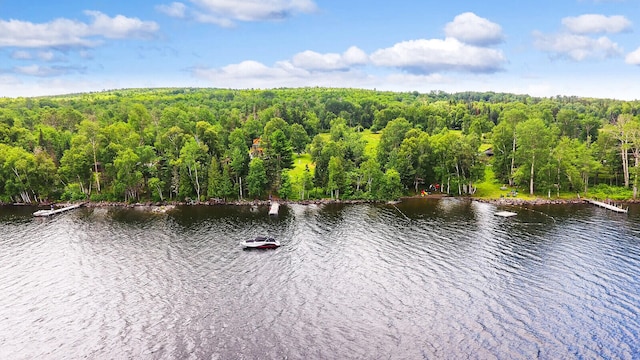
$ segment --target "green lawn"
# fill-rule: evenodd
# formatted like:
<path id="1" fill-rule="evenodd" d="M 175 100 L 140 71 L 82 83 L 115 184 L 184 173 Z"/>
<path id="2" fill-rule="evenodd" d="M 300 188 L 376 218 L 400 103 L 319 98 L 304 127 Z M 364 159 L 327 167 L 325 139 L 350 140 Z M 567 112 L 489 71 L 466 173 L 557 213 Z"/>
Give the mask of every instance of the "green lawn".
<path id="1" fill-rule="evenodd" d="M 306 166 L 308 166 L 313 176 L 316 165 L 312 162 L 311 155 L 307 153 L 303 153 L 299 155 L 294 154 L 293 161 L 293 168 L 289 170 L 289 174 L 293 187 L 294 192 L 292 195 L 294 199 L 298 198 L 300 190 L 300 183 L 302 178 L 302 174 L 305 170 Z M 365 154 L 369 156 L 375 156 L 380 138 L 380 134 L 375 134 L 368 130 L 362 131 L 362 137 L 367 143 L 365 147 Z M 328 141 L 330 136 L 327 132 L 319 135 L 325 139 L 323 140 Z"/>
<path id="2" fill-rule="evenodd" d="M 293 169 L 289 170 L 289 174 L 292 180 L 300 178 L 307 165 L 313 174 L 315 166 L 311 159 L 311 155 L 307 153 L 304 153 L 299 155 L 294 155 L 294 164 Z"/>
<path id="3" fill-rule="evenodd" d="M 367 141 L 367 145 L 365 147 L 365 155 L 372 157 L 375 157 L 380 140 L 381 134 L 379 133 L 372 133 L 369 129 L 362 131 L 362 138 Z"/>
<path id="4" fill-rule="evenodd" d="M 477 190 L 474 196 L 481 198 L 499 198 L 501 194 L 505 194 L 505 191 L 499 188 L 503 185 L 497 183 L 491 166 L 485 166 L 485 177 L 483 182 L 476 184 Z"/>
<path id="5" fill-rule="evenodd" d="M 536 198 L 536 196 L 530 196 L 525 190 L 506 186 L 508 185 L 500 183 L 496 179 L 492 167 L 489 165 L 485 167 L 485 180 L 476 184 L 477 190 L 473 197 L 485 199 L 497 199 L 501 197 L 506 197 L 514 191 L 518 192 L 516 198 L 527 200 L 532 200 Z"/>

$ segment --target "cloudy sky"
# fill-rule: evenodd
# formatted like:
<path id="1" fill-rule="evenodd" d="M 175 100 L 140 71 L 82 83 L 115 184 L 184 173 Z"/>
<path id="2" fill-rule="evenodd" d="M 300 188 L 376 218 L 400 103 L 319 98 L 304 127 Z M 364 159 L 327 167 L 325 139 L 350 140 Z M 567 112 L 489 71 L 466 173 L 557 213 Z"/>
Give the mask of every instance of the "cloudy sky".
<path id="1" fill-rule="evenodd" d="M 314 86 L 349 87 L 401 91 L 485 91 L 508 92 L 538 96 L 573 95 L 631 100 L 640 98 L 640 0 L 435 1 L 427 0 L 241 0 L 139 0 L 123 1 L 101 0 L 30 1 L 0 0 L 0 96 L 9 97 L 47 95 L 136 87 L 183 87 L 262 88 Z"/>

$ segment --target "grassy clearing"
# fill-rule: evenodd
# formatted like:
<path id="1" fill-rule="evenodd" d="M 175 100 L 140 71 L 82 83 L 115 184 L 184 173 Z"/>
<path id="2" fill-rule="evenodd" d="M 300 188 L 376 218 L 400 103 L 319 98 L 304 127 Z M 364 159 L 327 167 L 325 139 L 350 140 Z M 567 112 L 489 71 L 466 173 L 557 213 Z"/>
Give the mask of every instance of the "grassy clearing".
<path id="1" fill-rule="evenodd" d="M 485 176 L 484 181 L 476 184 L 477 190 L 473 197 L 484 199 L 497 199 L 503 197 L 512 197 L 514 193 L 518 193 L 515 197 L 519 199 L 530 200 L 536 199 L 538 196 L 530 196 L 526 190 L 508 186 L 499 182 L 495 177 L 494 171 L 490 165 L 485 167 Z"/>
<path id="2" fill-rule="evenodd" d="M 311 159 L 311 154 L 305 153 L 299 155 L 294 155 L 294 166 L 290 171 L 289 169 L 289 174 L 292 179 L 296 179 L 301 178 L 302 174 L 305 170 L 307 165 L 313 174 L 313 169 L 314 171 L 315 165 Z"/>
<path id="3" fill-rule="evenodd" d="M 315 168 L 315 164 L 312 162 L 311 155 L 307 153 L 303 153 L 299 155 L 294 154 L 293 161 L 294 163 L 293 168 L 288 171 L 291 181 L 292 185 L 292 189 L 291 200 L 300 200 L 301 186 L 303 175 L 302 175 L 308 165 L 308 167 L 313 177 Z"/>
<path id="4" fill-rule="evenodd" d="M 501 189 L 502 184 L 499 184 L 495 178 L 493 170 L 491 166 L 485 166 L 485 176 L 483 181 L 476 184 L 477 190 L 474 197 L 489 199 L 499 198 L 501 194 L 503 195 L 506 191 Z"/>
<path id="5" fill-rule="evenodd" d="M 378 143 L 379 145 L 381 134 L 379 133 L 372 133 L 369 129 L 362 131 L 362 137 L 367 143 L 365 147 L 365 155 L 371 157 L 375 157 L 377 153 Z"/>

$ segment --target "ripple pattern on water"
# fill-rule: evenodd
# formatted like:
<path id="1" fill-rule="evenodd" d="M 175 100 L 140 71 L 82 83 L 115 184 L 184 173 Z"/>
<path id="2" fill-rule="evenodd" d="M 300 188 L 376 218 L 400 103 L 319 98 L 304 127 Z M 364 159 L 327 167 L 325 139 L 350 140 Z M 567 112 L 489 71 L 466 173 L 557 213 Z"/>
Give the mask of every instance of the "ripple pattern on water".
<path id="1" fill-rule="evenodd" d="M 414 199 L 395 205 L 287 205 L 278 217 L 269 217 L 264 207 L 185 207 L 163 216 L 130 209 L 83 209 L 47 219 L 30 218 L 31 210 L 0 210 L 0 358 L 22 359 L 115 358 L 169 359 L 288 358 L 516 358 L 608 358 L 631 359 L 640 357 L 640 319 L 640 217 L 635 206 L 626 217 L 583 205 L 509 208 L 519 214 L 510 220 L 494 216 L 496 206 L 453 199 Z M 284 246 L 269 251 L 242 251 L 239 242 L 262 233 L 277 237 Z"/>

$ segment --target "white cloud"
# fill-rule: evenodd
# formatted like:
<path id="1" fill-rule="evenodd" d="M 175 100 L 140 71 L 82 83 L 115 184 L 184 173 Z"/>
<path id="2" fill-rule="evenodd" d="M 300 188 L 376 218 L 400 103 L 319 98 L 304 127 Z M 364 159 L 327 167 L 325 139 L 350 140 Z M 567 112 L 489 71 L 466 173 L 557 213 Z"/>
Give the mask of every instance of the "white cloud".
<path id="1" fill-rule="evenodd" d="M 182 3 L 178 2 L 174 2 L 168 5 L 160 5 L 156 6 L 156 10 L 165 14 L 171 17 L 180 18 L 184 18 L 186 15 L 186 5 Z"/>
<path id="2" fill-rule="evenodd" d="M 447 37 L 452 37 L 468 44 L 486 46 L 501 43 L 504 38 L 501 26 L 477 15 L 471 12 L 466 12 L 455 17 L 453 21 L 448 23 L 445 27 L 445 33 Z"/>
<path id="3" fill-rule="evenodd" d="M 214 86 L 231 87 L 265 87 L 269 88 L 285 86 L 346 86 L 394 89 L 406 88 L 407 84 L 423 84 L 444 83 L 448 81 L 441 73 L 447 71 L 470 73 L 493 73 L 501 70 L 507 61 L 501 50 L 468 44 L 452 36 L 443 40 L 437 39 L 427 40 L 423 39 L 401 42 L 389 48 L 380 49 L 369 55 L 354 45 L 342 53 L 320 53 L 309 50 L 294 55 L 291 59 L 280 61 L 271 66 L 255 61 L 245 61 L 219 68 L 205 68 L 201 67 L 192 69 L 192 76 L 212 82 Z M 500 27 L 470 13 L 457 17 L 454 23 L 470 25 L 465 29 L 484 27 L 486 31 L 477 37 L 465 36 L 466 31 L 457 34 L 470 42 L 493 44 L 502 39 L 502 33 Z M 406 70 L 398 74 L 394 69 Z M 377 75 L 371 75 L 364 71 L 372 71 Z"/>
<path id="4" fill-rule="evenodd" d="M 240 63 L 229 65 L 219 69 L 196 68 L 192 70 L 192 75 L 196 78 L 206 80 L 216 87 L 247 88 L 265 88 L 288 87 L 321 86 L 333 87 L 338 86 L 366 86 L 367 80 L 367 75 L 357 71 L 312 72 L 297 67 L 288 61 L 278 62 L 271 67 L 255 61 L 245 61 Z"/>
<path id="5" fill-rule="evenodd" d="M 141 20 L 137 18 L 131 18 L 120 15 L 110 17 L 98 11 L 86 11 L 85 14 L 91 17 L 93 21 L 88 23 L 67 19 L 58 19 L 45 23 L 35 23 L 17 20 L 0 20 L 0 47 L 34 48 L 73 47 L 93 47 L 99 45 L 99 41 L 94 37 L 101 37 L 109 39 L 136 38 L 150 38 L 160 27 L 154 22 Z"/>
<path id="6" fill-rule="evenodd" d="M 84 72 L 86 69 L 82 67 L 62 66 L 42 66 L 34 64 L 34 65 L 23 66 L 19 66 L 14 68 L 14 72 L 19 74 L 31 76 L 44 77 L 49 77 L 62 75 L 79 72 Z"/>
<path id="7" fill-rule="evenodd" d="M 223 27 L 228 28 L 235 26 L 235 22 L 230 19 L 217 16 L 206 13 L 197 13 L 193 15 L 195 21 L 208 24 L 212 24 Z"/>
<path id="8" fill-rule="evenodd" d="M 310 50 L 294 55 L 292 62 L 293 65 L 300 68 L 312 71 L 341 71 L 348 70 L 351 66 L 358 65 L 362 65 L 368 63 L 368 57 L 366 53 L 357 47 L 353 46 L 348 49 L 345 53 L 341 54 L 333 53 L 321 54 Z"/>
<path id="9" fill-rule="evenodd" d="M 240 84 L 254 84 L 250 87 L 308 86 L 317 85 L 331 86 L 340 78 L 362 77 L 362 74 L 351 67 L 367 64 L 368 60 L 367 54 L 354 45 L 341 54 L 334 53 L 322 54 L 311 51 L 305 51 L 297 54 L 290 60 L 277 61 L 272 67 L 256 61 L 249 60 L 215 69 L 199 67 L 192 69 L 192 74 L 197 78 L 206 79 L 215 83 L 215 86 L 240 86 Z"/>
<path id="10" fill-rule="evenodd" d="M 205 12 L 195 12 L 194 19 L 200 22 L 211 23 L 226 27 L 233 26 L 235 21 L 254 21 L 277 20 L 285 19 L 290 17 L 295 13 L 309 13 L 314 12 L 317 8 L 316 4 L 311 0 L 245 0 L 241 1 L 233 0 L 189 0 Z"/>
<path id="11" fill-rule="evenodd" d="M 622 55 L 622 49 L 618 44 L 603 36 L 596 39 L 581 35 L 561 33 L 548 35 L 538 32 L 534 32 L 535 39 L 534 44 L 539 50 L 550 53 L 559 58 L 568 58 L 576 61 L 580 61 L 588 59 L 607 58 L 616 57 Z"/>
<path id="12" fill-rule="evenodd" d="M 625 61 L 627 64 L 634 65 L 639 65 L 640 67 L 640 48 L 639 48 L 634 51 L 630 53 L 626 56 Z"/>
<path id="13" fill-rule="evenodd" d="M 159 29 L 159 25 L 151 21 L 143 21 L 137 18 L 130 18 L 122 15 L 118 15 L 112 18 L 98 11 L 85 11 L 85 13 L 93 18 L 93 22 L 90 26 L 89 36 L 102 36 L 111 39 L 136 38 L 151 38 Z"/>
<path id="14" fill-rule="evenodd" d="M 562 19 L 562 23 L 568 31 L 574 34 L 592 34 L 615 33 L 625 32 L 631 30 L 632 24 L 630 20 L 623 16 L 606 16 L 598 14 L 586 14 L 576 17 L 567 17 Z"/>
<path id="15" fill-rule="evenodd" d="M 11 58 L 18 60 L 29 60 L 33 58 L 32 54 L 30 52 L 22 50 L 18 50 L 13 52 L 12 51 Z"/>
<path id="16" fill-rule="evenodd" d="M 15 67 L 14 70 L 17 73 L 26 75 L 37 76 L 43 73 L 43 69 L 38 65 L 28 65 L 30 66 L 25 66 Z"/>
<path id="17" fill-rule="evenodd" d="M 14 76 L 2 75 L 0 73 L 0 89 L 5 88 L 9 88 L 19 84 L 21 84 L 21 82 L 18 78 Z"/>
<path id="18" fill-rule="evenodd" d="M 75 78 L 71 79 L 51 77 L 33 77 L 29 78 L 9 76 L 4 77 L 0 75 L 0 96 L 12 96 L 10 97 L 23 96 L 29 97 L 38 96 L 45 96 L 95 91 L 110 89 L 115 89 L 129 87 L 149 87 L 144 84 L 137 84 L 132 82 L 126 83 L 117 83 L 112 79 L 99 79 L 89 80 L 81 78 Z"/>
<path id="19" fill-rule="evenodd" d="M 95 46 L 97 42 L 82 37 L 88 33 L 88 24 L 66 19 L 57 19 L 47 23 L 37 24 L 13 19 L 8 21 L 0 20 L 0 47 L 13 47 L 26 48 L 49 47 L 65 46 L 80 47 L 86 47 Z"/>
<path id="20" fill-rule="evenodd" d="M 426 40 L 424 39 L 401 42 L 396 44 L 391 48 L 381 49 L 373 53 L 370 57 L 373 63 L 378 66 L 401 68 L 411 73 L 420 74 L 427 74 L 445 71 L 455 71 L 489 73 L 501 70 L 506 59 L 500 50 L 481 47 L 465 44 L 454 38 L 447 38 L 443 40 L 437 39 Z"/>
<path id="21" fill-rule="evenodd" d="M 37 55 L 39 59 L 43 60 L 44 61 L 53 61 L 56 57 L 53 51 L 39 51 Z"/>

